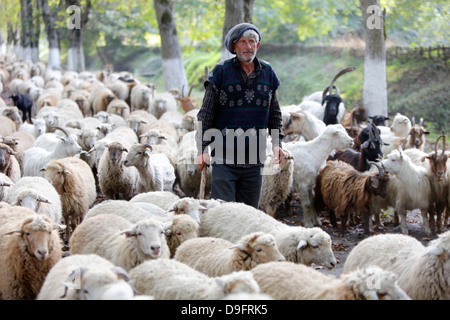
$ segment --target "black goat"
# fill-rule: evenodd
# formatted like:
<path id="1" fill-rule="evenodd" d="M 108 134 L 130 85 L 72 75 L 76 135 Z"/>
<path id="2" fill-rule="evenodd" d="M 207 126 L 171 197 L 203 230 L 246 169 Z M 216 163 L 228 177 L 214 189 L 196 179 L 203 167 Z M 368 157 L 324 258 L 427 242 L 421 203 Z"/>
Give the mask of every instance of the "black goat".
<path id="1" fill-rule="evenodd" d="M 349 67 L 351 68 L 346 68 L 338 72 L 332 80 L 329 86 L 323 91 L 322 98 L 322 106 L 326 103 L 325 108 L 323 121 L 327 125 L 335 124 L 339 124 L 341 122 L 337 118 L 339 111 L 339 107 L 341 103 L 345 103 L 345 101 L 341 98 L 339 94 L 339 89 L 333 84 L 337 79 L 344 74 L 355 70 L 355 67 Z M 337 93 L 335 94 L 332 93 L 333 88 L 336 88 Z"/>
<path id="2" fill-rule="evenodd" d="M 13 95 L 10 97 L 13 101 L 15 106 L 22 112 L 22 119 L 24 123 L 27 121 L 32 124 L 31 116 L 32 118 L 32 110 L 33 102 L 31 98 L 28 94 L 24 93 L 23 94 Z"/>
<path id="3" fill-rule="evenodd" d="M 383 157 L 383 153 L 381 149 L 382 141 L 379 136 L 378 129 L 375 125 L 371 124 L 367 127 L 373 129 L 368 131 L 369 135 L 369 139 L 363 143 L 360 147 L 360 151 L 348 148 L 344 150 L 337 150 L 334 155 L 329 157 L 328 160 L 340 160 L 349 164 L 353 166 L 357 170 L 361 172 L 366 171 L 370 169 L 370 162 L 374 162 L 378 160 Z"/>
<path id="4" fill-rule="evenodd" d="M 373 116 L 369 116 L 370 120 L 371 118 L 374 125 L 375 124 L 377 126 L 385 126 L 385 121 L 390 120 L 390 118 L 382 115 L 377 115 Z"/>

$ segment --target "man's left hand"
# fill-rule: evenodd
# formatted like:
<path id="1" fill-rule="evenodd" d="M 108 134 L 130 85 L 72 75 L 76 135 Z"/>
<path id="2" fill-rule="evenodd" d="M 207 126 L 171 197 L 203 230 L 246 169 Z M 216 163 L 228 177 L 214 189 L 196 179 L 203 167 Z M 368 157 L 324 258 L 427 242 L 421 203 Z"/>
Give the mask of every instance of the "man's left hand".
<path id="1" fill-rule="evenodd" d="M 283 161 L 284 157 L 284 153 L 281 147 L 279 146 L 274 146 L 273 149 L 274 158 L 272 162 L 274 164 L 279 164 Z"/>

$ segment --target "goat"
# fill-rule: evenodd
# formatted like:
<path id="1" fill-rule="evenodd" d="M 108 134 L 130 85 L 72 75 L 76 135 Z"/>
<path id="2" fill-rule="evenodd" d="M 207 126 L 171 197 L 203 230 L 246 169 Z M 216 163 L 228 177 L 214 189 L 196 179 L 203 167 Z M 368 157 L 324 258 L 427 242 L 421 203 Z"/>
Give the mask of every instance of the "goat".
<path id="1" fill-rule="evenodd" d="M 10 97 L 13 101 L 15 106 L 17 106 L 18 109 L 22 111 L 22 121 L 32 123 L 31 116 L 32 118 L 32 111 L 33 101 L 29 95 L 30 94 L 24 93 L 23 94 L 13 95 Z"/>
<path id="2" fill-rule="evenodd" d="M 337 160 L 339 161 L 328 161 L 326 165 L 320 172 L 316 180 L 315 191 L 315 205 L 318 211 L 327 207 L 330 212 L 330 220 L 333 226 L 337 229 L 336 217 L 341 217 L 341 237 L 345 234 L 348 216 L 357 211 L 362 215 L 364 223 L 364 231 L 365 235 L 369 235 L 370 206 L 374 197 L 379 196 L 383 198 L 387 197 L 387 184 L 389 180 L 389 174 L 377 164 L 373 162 L 370 163 L 378 167 L 379 172 L 363 174 L 354 169 L 350 164 Z"/>

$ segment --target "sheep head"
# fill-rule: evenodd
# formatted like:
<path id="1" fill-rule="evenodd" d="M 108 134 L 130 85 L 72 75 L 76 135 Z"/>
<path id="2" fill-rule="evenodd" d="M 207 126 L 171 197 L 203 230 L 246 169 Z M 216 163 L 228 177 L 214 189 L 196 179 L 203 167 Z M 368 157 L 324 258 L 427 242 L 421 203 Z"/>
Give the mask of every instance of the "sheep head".
<path id="1" fill-rule="evenodd" d="M 128 151 L 121 143 L 117 142 L 113 142 L 108 145 L 107 150 L 109 154 L 109 158 L 112 164 L 114 165 L 118 165 L 122 162 L 121 161 L 123 155 L 123 152 L 128 152 Z"/>
<path id="2" fill-rule="evenodd" d="M 139 222 L 130 229 L 122 232 L 128 238 L 132 237 L 137 241 L 137 245 L 142 254 L 153 259 L 159 258 L 163 254 L 164 246 L 167 246 L 165 236 L 164 226 L 161 222 L 151 219 L 146 219 Z"/>
<path id="3" fill-rule="evenodd" d="M 0 144 L 0 171 L 4 172 L 3 171 L 9 168 L 10 164 L 10 160 L 9 160 L 11 155 L 15 155 L 17 154 L 15 151 L 5 144 Z"/>
<path id="4" fill-rule="evenodd" d="M 65 228 L 65 226 L 53 224 L 47 216 L 41 215 L 32 215 L 24 220 L 20 227 L 10 231 L 6 235 L 18 234 L 23 240 L 22 249 L 32 256 L 40 260 L 46 260 L 51 254 L 54 247 L 54 239 L 52 235 L 53 230 L 57 230 L 61 228 Z"/>

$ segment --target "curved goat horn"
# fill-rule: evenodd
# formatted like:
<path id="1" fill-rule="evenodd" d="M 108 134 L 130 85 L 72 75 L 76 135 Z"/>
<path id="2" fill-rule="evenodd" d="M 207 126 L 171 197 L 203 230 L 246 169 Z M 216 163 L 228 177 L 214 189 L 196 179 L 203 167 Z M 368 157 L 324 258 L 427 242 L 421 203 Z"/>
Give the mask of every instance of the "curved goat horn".
<path id="1" fill-rule="evenodd" d="M 343 69 L 336 74 L 332 80 L 328 88 L 328 90 L 326 89 L 323 93 L 323 97 L 325 97 L 326 93 L 329 92 L 331 93 L 334 86 L 334 82 L 340 77 L 346 73 L 353 71 L 357 68 L 355 67 L 350 67 Z"/>
<path id="2" fill-rule="evenodd" d="M 182 99 L 184 96 L 184 89 L 185 85 L 183 84 L 182 86 L 181 95 Z"/>
<path id="3" fill-rule="evenodd" d="M 193 87 L 192 85 L 188 93 L 188 96 L 190 96 L 192 92 L 193 88 Z"/>
<path id="4" fill-rule="evenodd" d="M 442 135 L 438 137 L 435 143 L 435 155 L 437 158 L 438 154 L 438 149 L 437 151 L 438 144 L 440 139 L 444 137 L 444 138 L 446 137 Z M 445 149 L 445 144 L 444 147 Z"/>
<path id="5" fill-rule="evenodd" d="M 55 130 L 57 129 L 63 132 L 68 138 L 69 136 L 69 134 L 67 130 L 61 127 L 56 126 L 52 128 Z"/>
<path id="6" fill-rule="evenodd" d="M 380 178 L 381 177 L 383 177 L 385 173 L 382 167 L 377 163 L 372 161 L 368 161 L 369 164 L 374 165 L 378 168 Z"/>

